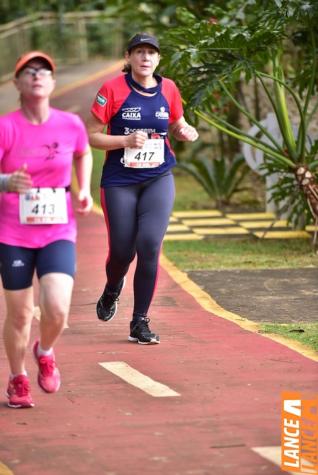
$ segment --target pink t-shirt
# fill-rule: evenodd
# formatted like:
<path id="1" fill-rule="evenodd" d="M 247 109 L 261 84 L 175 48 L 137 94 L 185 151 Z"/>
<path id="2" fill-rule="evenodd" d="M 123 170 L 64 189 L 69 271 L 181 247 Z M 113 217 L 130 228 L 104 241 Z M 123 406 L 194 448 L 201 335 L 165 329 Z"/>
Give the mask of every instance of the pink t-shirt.
<path id="1" fill-rule="evenodd" d="M 27 163 L 27 170 L 33 179 L 33 187 L 68 187 L 71 183 L 73 153 L 84 153 L 88 143 L 87 133 L 84 124 L 77 115 L 51 108 L 49 118 L 45 123 L 38 125 L 31 124 L 24 116 L 20 110 L 5 115 L 0 118 L 0 167 L 2 173 L 11 173 Z M 19 215 L 19 193 L 2 193 L 0 201 L 0 243 L 31 248 L 43 247 L 54 241 L 63 239 L 75 242 L 76 238 L 76 224 L 71 201 L 71 192 L 66 192 L 68 219 L 68 224 L 50 224 L 38 225 L 20 224 Z"/>

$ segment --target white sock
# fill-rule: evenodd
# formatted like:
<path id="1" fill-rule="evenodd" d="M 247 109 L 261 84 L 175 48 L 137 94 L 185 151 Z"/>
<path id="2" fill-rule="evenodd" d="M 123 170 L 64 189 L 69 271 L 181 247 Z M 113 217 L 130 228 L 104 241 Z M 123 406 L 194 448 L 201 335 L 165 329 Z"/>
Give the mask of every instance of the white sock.
<path id="1" fill-rule="evenodd" d="M 53 348 L 47 349 L 49 350 L 44 350 L 39 343 L 37 350 L 38 357 L 39 356 L 48 356 L 52 354 L 53 352 Z"/>
<path id="2" fill-rule="evenodd" d="M 27 371 L 25 370 L 20 373 L 16 374 L 10 374 L 10 380 L 12 380 L 16 377 L 20 375 L 28 376 L 27 375 Z"/>

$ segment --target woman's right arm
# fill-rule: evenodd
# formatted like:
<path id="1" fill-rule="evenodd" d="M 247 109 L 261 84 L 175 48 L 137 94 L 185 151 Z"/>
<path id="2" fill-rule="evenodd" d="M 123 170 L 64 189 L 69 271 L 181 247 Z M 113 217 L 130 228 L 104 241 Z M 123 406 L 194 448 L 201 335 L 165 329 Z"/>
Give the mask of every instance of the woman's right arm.
<path id="1" fill-rule="evenodd" d="M 9 183 L 10 175 L 0 173 L 0 192 L 3 192 L 8 191 L 8 187 Z"/>
<path id="2" fill-rule="evenodd" d="M 105 125 L 99 120 L 95 116 L 91 115 L 91 117 L 87 120 L 86 124 L 89 138 L 90 145 L 95 148 L 108 151 L 109 150 L 114 150 L 123 148 L 127 147 L 134 148 L 142 148 L 147 137 L 146 133 L 142 131 L 137 131 L 129 135 L 113 135 L 105 134 L 104 131 Z"/>

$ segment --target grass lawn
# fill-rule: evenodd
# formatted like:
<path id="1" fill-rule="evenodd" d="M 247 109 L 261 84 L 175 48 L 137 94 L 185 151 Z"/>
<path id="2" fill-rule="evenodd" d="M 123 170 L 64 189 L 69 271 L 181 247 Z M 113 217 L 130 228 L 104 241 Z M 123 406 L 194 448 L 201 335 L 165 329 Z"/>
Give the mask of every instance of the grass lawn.
<path id="1" fill-rule="evenodd" d="M 318 352 L 318 339 L 317 335 L 318 329 L 318 323 L 299 323 L 297 324 L 263 324 L 260 333 L 277 334 L 287 338 L 295 340 Z"/>
<path id="2" fill-rule="evenodd" d="M 167 258 L 173 262 L 179 269 L 186 272 L 192 270 L 233 269 L 292 268 L 318 267 L 318 255 L 312 249 L 310 240 L 297 239 L 293 240 L 256 240 L 246 239 L 216 239 L 197 241 L 170 241 L 164 242 L 163 251 Z M 192 177 L 176 169 L 175 176 L 177 195 L 174 210 L 213 209 L 214 203 L 198 183 Z M 296 327 L 302 329 L 295 331 L 295 324 L 275 324 L 271 325 L 265 324 L 260 325 L 260 331 L 265 333 L 276 333 L 298 341 L 313 349 L 318 350 L 318 323 L 302 323 Z M 259 211 L 262 206 L 260 188 L 256 183 L 257 193 L 248 192 L 236 197 L 233 201 L 240 210 L 249 208 L 254 211 Z M 99 184 L 105 153 L 94 150 L 94 164 L 92 186 L 94 201 L 99 204 Z"/>
<path id="3" fill-rule="evenodd" d="M 103 151 L 93 149 L 93 161 L 92 184 L 92 195 L 95 203 L 99 205 L 100 203 L 100 179 L 101 177 L 104 160 L 105 154 Z"/>
<path id="4" fill-rule="evenodd" d="M 194 241 L 169 241 L 165 242 L 163 247 L 165 255 L 177 266 L 185 272 L 194 270 L 231 269 L 289 268 L 309 267 L 318 266 L 318 256 L 312 250 L 309 240 L 302 239 L 288 240 L 271 240 L 235 239 L 226 238 L 222 239 L 214 238 L 210 240 Z"/>

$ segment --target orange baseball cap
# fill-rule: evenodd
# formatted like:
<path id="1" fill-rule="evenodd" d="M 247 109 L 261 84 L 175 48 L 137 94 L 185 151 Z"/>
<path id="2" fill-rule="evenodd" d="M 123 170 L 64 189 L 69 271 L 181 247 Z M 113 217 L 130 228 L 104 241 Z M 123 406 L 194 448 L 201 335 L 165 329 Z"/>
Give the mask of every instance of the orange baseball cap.
<path id="1" fill-rule="evenodd" d="M 55 72 L 56 68 L 55 64 L 53 60 L 50 56 L 43 52 L 39 51 L 33 51 L 25 53 L 23 55 L 18 58 L 15 68 L 15 76 L 17 76 L 21 69 L 30 61 L 37 58 L 41 59 L 47 62 L 53 72 Z"/>

